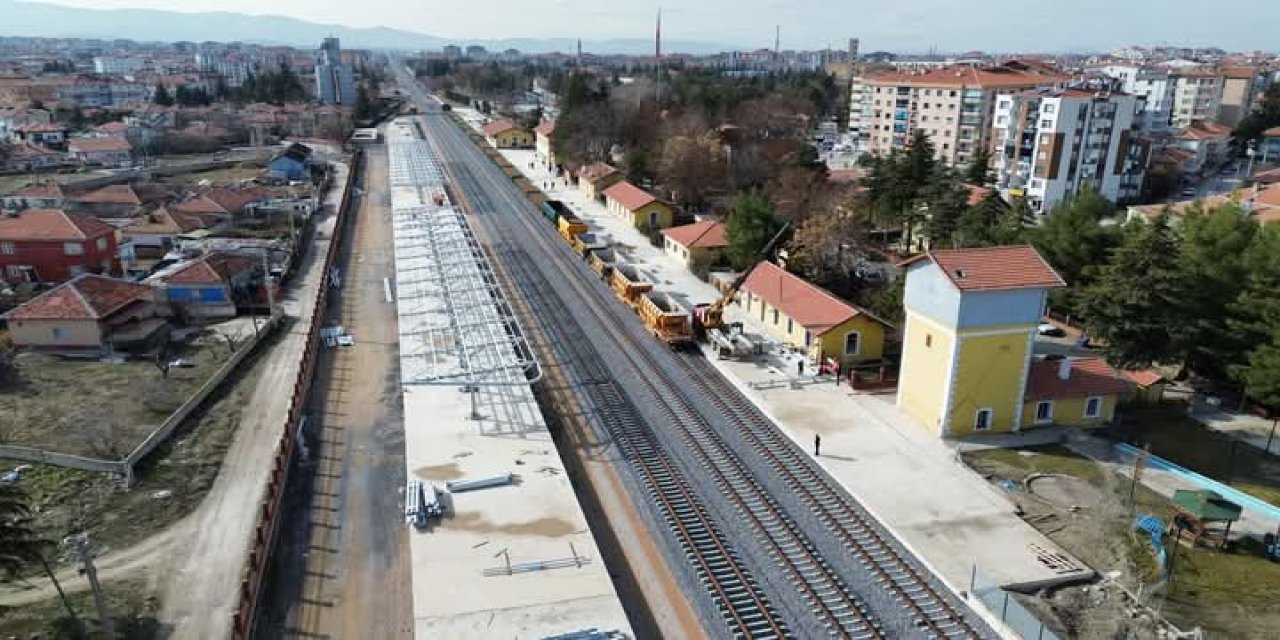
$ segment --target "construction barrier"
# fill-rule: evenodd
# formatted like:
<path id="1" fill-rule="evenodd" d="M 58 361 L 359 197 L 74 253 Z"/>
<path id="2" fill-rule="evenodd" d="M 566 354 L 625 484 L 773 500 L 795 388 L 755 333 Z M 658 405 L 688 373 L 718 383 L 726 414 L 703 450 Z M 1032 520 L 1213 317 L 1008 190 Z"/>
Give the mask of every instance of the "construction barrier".
<path id="1" fill-rule="evenodd" d="M 243 640 L 252 636 L 260 592 L 281 523 L 280 517 L 285 490 L 298 440 L 298 432 L 305 410 L 313 376 L 315 362 L 321 342 L 319 333 L 322 323 L 315 320 L 324 312 L 330 288 L 328 276 L 339 252 L 349 219 L 350 199 L 356 176 L 361 170 L 364 158 L 362 150 L 357 150 L 353 156 L 336 215 L 332 236 L 320 273 L 325 274 L 317 287 L 316 297 L 301 363 L 290 400 L 289 410 L 281 434 L 267 487 L 261 502 L 253 539 L 240 583 L 239 603 L 234 614 L 232 639 Z"/>

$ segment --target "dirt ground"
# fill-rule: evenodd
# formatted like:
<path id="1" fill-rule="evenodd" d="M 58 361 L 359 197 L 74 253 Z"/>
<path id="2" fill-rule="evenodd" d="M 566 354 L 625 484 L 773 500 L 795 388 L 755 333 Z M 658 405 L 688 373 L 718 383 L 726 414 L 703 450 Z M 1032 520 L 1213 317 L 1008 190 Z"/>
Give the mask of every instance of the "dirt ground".
<path id="1" fill-rule="evenodd" d="M 110 460 L 119 459 L 140 443 L 209 378 L 230 355 L 227 343 L 218 335 L 206 335 L 176 349 L 173 358 L 181 357 L 195 366 L 170 368 L 167 377 L 149 360 L 134 360 L 117 363 L 65 359 L 39 353 L 23 353 L 18 356 L 19 381 L 0 389 L 0 443 Z"/>
<path id="2" fill-rule="evenodd" d="M 245 180 L 261 177 L 263 173 L 264 167 L 256 163 L 246 162 L 227 168 L 170 176 L 163 178 L 164 182 L 175 186 L 190 187 L 198 186 L 205 180 L 211 186 L 230 185 Z"/>
<path id="3" fill-rule="evenodd" d="M 1134 499 L 1133 514 L 1152 514 L 1168 524 L 1175 509 L 1166 497 L 1116 475 L 1062 447 L 1055 445 L 1017 450 L 995 450 L 963 454 L 967 464 L 992 480 L 1019 483 L 1009 496 L 1024 512 L 1024 519 L 1102 575 L 1114 573 L 1118 583 L 1135 594 L 1143 582 L 1145 593 L 1159 580 L 1159 570 L 1148 538 L 1131 532 L 1130 491 Z M 1280 579 L 1280 565 L 1260 559 L 1254 541 L 1244 541 L 1233 552 L 1177 547 L 1173 580 L 1147 599 L 1146 605 L 1158 610 L 1169 622 L 1186 632 L 1198 626 L 1212 637 L 1271 638 L 1280 626 L 1280 604 L 1275 600 Z M 1047 595 L 1018 597 L 1064 638 L 1155 638 L 1157 626 L 1130 605 L 1117 589 L 1091 585 L 1061 589 Z M 1032 473 L 1055 473 L 1077 477 L 1094 487 L 1100 499 L 1093 506 L 1059 506 L 1029 492 L 1020 484 Z"/>

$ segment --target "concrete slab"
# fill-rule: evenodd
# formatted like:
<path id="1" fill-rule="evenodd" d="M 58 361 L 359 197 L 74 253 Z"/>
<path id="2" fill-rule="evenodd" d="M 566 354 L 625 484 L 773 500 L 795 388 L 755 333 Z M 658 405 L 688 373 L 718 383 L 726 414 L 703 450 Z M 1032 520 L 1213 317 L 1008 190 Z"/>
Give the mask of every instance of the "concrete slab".
<path id="1" fill-rule="evenodd" d="M 403 392 L 407 475 L 443 489 L 449 481 L 512 473 L 518 476 L 512 484 L 444 496 L 445 516 L 410 536 L 415 634 L 417 638 L 534 638 L 592 628 L 630 632 L 626 616 L 515 352 L 492 340 L 504 340 L 505 326 L 493 299 L 482 300 L 489 290 L 473 281 L 480 266 L 463 245 L 450 252 L 436 242 L 442 235 L 459 238 L 456 217 L 424 229 L 407 223 L 428 219 L 434 197 L 443 194 L 438 166 L 404 126 L 388 128 L 388 148 L 392 161 L 392 208 L 396 226 L 396 287 L 403 372 L 449 384 L 406 384 Z M 465 391 L 463 384 L 481 380 L 474 394 Z M 447 260 L 448 274 L 442 274 L 433 260 Z M 459 254 L 470 256 L 471 265 L 458 260 Z"/>

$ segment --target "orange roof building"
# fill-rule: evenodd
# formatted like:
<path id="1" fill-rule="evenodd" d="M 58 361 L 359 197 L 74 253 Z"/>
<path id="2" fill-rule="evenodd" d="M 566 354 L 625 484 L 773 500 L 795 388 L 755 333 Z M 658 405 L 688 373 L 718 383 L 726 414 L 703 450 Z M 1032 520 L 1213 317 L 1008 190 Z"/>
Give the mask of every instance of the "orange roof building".
<path id="1" fill-rule="evenodd" d="M 2 316 L 8 325 L 10 338 L 19 347 L 67 350 L 101 350 L 110 347 L 122 348 L 145 343 L 168 325 L 165 321 L 156 317 L 153 287 L 103 276 L 85 274 L 46 292 Z"/>
<path id="2" fill-rule="evenodd" d="M 651 230 L 669 228 L 674 222 L 674 211 L 670 205 L 660 200 L 648 192 L 624 180 L 607 188 L 603 193 L 607 209 L 614 215 L 627 221 L 636 228 Z"/>

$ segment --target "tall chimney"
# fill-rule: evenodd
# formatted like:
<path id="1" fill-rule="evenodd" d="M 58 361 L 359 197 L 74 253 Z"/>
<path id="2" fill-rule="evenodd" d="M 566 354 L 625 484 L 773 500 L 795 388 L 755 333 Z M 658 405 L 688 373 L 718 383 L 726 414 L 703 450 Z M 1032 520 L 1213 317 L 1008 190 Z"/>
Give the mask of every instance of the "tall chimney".
<path id="1" fill-rule="evenodd" d="M 1058 374 L 1059 379 L 1064 380 L 1068 380 L 1070 377 L 1072 365 L 1072 358 L 1066 357 L 1059 361 Z"/>
<path id="2" fill-rule="evenodd" d="M 655 37 L 655 61 L 660 61 L 662 56 L 661 49 L 661 19 L 662 15 L 661 8 L 659 8 L 657 14 Z"/>

